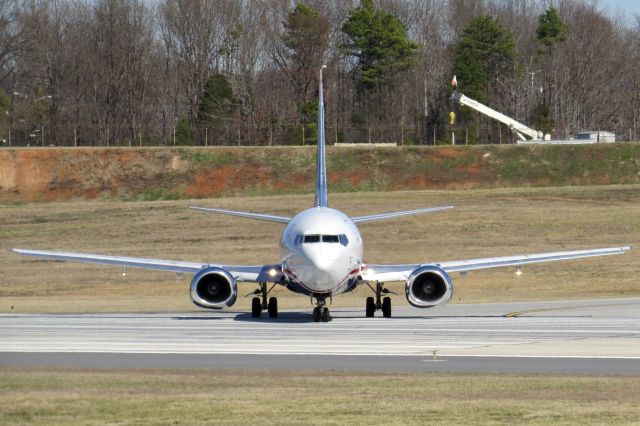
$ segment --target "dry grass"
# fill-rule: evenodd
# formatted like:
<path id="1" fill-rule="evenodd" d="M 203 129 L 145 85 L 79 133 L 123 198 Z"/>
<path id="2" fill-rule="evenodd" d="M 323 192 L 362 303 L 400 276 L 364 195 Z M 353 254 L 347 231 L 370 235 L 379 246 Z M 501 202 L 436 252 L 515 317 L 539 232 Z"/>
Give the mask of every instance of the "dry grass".
<path id="1" fill-rule="evenodd" d="M 175 371 L 101 371 L 24 369 L 0 369 L 0 424 L 64 424 L 68 425 L 115 424 L 423 424 L 636 424 L 640 418 L 640 380 L 636 377 L 461 374 L 376 374 L 337 372 Z"/>
<path id="2" fill-rule="evenodd" d="M 198 310 L 190 302 L 188 295 L 189 276 L 178 282 L 172 273 L 129 270 L 125 278 L 118 269 L 104 266 L 39 261 L 21 257 L 7 251 L 13 247 L 52 249 L 237 264 L 256 264 L 278 262 L 281 225 L 220 216 L 186 210 L 189 204 L 290 215 L 313 204 L 310 194 L 192 201 L 132 202 L 87 202 L 41 203 L 0 206 L 0 312 L 13 312 L 150 311 Z M 372 263 L 407 263 L 622 245 L 637 245 L 640 240 L 640 185 L 623 186 L 375 193 L 331 194 L 331 205 L 353 215 L 452 203 L 457 207 L 452 211 L 362 225 L 361 230 L 365 243 L 365 261 Z M 605 297 L 640 294 L 637 278 L 640 250 L 633 250 L 627 255 L 527 267 L 523 276 L 517 277 L 508 269 L 475 272 L 465 277 L 454 276 L 455 302 L 474 302 Z M 281 308 L 309 307 L 309 299 L 278 290 Z M 368 290 L 363 288 L 354 294 L 337 297 L 333 305 L 361 305 Z M 234 309 L 249 309 L 249 299 L 240 298 Z M 242 285 L 240 293 L 253 291 L 253 285 Z M 406 303 L 402 294 L 393 303 Z"/>

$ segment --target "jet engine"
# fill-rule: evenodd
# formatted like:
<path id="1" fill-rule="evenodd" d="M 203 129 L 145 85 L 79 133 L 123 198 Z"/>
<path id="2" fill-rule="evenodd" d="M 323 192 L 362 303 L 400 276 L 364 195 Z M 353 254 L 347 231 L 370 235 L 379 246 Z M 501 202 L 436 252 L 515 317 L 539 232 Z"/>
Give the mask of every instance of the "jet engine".
<path id="1" fill-rule="evenodd" d="M 426 308 L 439 306 L 448 303 L 452 297 L 453 293 L 453 285 L 450 277 L 442 268 L 432 265 L 421 267 L 413 271 L 406 282 L 406 296 L 408 301 L 412 306 L 420 308 Z"/>
<path id="2" fill-rule="evenodd" d="M 237 284 L 235 280 L 226 270 L 215 267 L 201 269 L 193 278 L 190 287 L 190 293 L 193 303 L 203 308 L 212 309 L 221 309 L 232 306 L 235 302 L 237 297 Z"/>

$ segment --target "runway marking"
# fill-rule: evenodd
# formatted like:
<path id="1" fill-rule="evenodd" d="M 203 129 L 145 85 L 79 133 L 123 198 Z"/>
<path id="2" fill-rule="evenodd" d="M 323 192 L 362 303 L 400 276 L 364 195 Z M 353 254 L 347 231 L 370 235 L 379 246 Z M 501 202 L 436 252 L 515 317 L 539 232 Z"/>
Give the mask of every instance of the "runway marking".
<path id="1" fill-rule="evenodd" d="M 67 353 L 80 354 L 84 353 L 107 354 L 137 354 L 160 355 L 173 355 L 177 356 L 182 355 L 251 355 L 312 356 L 340 356 L 359 357 L 363 356 L 372 357 L 388 357 L 388 354 L 364 354 L 342 353 L 327 353 L 329 354 L 310 352 L 293 353 L 287 352 L 259 352 L 243 353 L 227 352 L 221 353 L 199 352 L 188 352 L 190 353 L 165 351 L 159 352 L 137 351 L 120 352 L 116 351 L 76 351 L 69 350 L 65 351 L 7 351 L 12 352 L 43 354 L 54 353 Z M 425 357 L 421 362 L 443 362 L 448 360 L 445 358 L 511 358 L 534 359 L 585 359 L 640 360 L 640 356 L 605 356 L 597 355 L 593 356 L 579 355 L 533 355 L 511 354 L 441 354 L 437 360 L 430 359 L 423 353 L 400 355 L 398 356 L 412 356 Z"/>
<path id="2" fill-rule="evenodd" d="M 543 311 L 541 310 L 534 310 L 532 311 L 523 311 L 513 312 L 503 315 L 506 318 L 513 318 L 528 314 L 529 313 L 539 311 Z"/>
<path id="3" fill-rule="evenodd" d="M 253 321 L 244 313 L 104 314 L 42 315 L 0 314 L 0 366 L 4 354 L 9 352 L 48 353 L 163 354 L 317 356 L 416 356 L 432 360 L 433 351 L 437 351 L 437 359 L 458 356 L 532 358 L 565 358 L 640 359 L 640 313 L 635 304 L 602 301 L 597 305 L 579 304 L 586 309 L 600 308 L 598 312 L 606 317 L 579 316 L 538 316 L 506 318 L 499 313 L 506 312 L 509 306 L 497 304 L 472 306 L 452 305 L 437 312 L 450 315 L 412 317 L 410 308 L 398 308 L 396 312 L 406 313 L 390 319 L 378 318 L 364 318 L 364 312 L 357 310 L 336 310 L 331 323 L 313 323 L 303 314 L 284 313 L 279 319 Z M 519 312 L 578 309 L 577 306 L 541 308 L 539 304 L 518 304 Z M 602 306 L 614 306 L 609 311 Z"/>
<path id="4" fill-rule="evenodd" d="M 623 304 L 619 303 L 613 304 L 605 304 L 583 305 L 579 305 L 571 306 L 542 308 L 519 311 L 508 313 L 503 315 L 503 317 L 508 318 L 513 318 L 522 316 L 533 313 L 553 311 L 582 309 L 604 307 L 612 307 L 634 305 L 638 304 L 638 302 L 630 302 L 632 303 Z"/>
<path id="5" fill-rule="evenodd" d="M 463 358 L 522 358 L 529 359 L 533 358 L 544 359 L 548 358 L 551 359 L 617 359 L 640 360 L 640 356 L 606 356 L 566 355 L 526 355 L 516 354 L 512 355 L 504 354 L 452 354 L 445 357 L 458 358 L 456 357 Z"/>

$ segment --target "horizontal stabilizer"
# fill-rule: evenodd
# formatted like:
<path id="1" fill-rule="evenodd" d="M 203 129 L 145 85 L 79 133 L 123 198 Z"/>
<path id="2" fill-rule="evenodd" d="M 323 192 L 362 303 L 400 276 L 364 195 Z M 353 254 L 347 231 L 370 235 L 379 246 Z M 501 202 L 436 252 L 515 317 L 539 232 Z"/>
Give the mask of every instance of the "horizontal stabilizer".
<path id="1" fill-rule="evenodd" d="M 287 217 L 272 215 L 254 213 L 238 211 L 234 211 L 219 209 L 190 206 L 189 209 L 207 212 L 233 216 L 247 218 L 257 220 L 267 221 L 288 224 L 292 218 Z"/>
<path id="2" fill-rule="evenodd" d="M 352 221 L 357 224 L 362 223 L 373 221 L 399 217 L 439 211 L 443 210 L 452 209 L 454 206 L 444 206 L 440 207 L 426 208 L 407 211 L 401 211 L 378 214 L 363 216 L 352 217 Z"/>

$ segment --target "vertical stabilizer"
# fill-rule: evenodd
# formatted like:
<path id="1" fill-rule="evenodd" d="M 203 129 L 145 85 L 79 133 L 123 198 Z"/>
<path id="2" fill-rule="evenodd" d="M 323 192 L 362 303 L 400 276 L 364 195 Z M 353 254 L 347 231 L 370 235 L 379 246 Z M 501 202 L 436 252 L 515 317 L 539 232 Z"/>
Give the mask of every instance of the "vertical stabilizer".
<path id="1" fill-rule="evenodd" d="M 325 143 L 324 114 L 323 89 L 322 70 L 327 66 L 323 66 L 320 71 L 319 78 L 319 97 L 318 112 L 317 153 L 317 169 L 315 195 L 315 207 L 328 207 L 328 198 L 327 185 L 326 166 Z"/>

